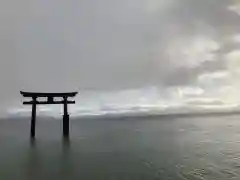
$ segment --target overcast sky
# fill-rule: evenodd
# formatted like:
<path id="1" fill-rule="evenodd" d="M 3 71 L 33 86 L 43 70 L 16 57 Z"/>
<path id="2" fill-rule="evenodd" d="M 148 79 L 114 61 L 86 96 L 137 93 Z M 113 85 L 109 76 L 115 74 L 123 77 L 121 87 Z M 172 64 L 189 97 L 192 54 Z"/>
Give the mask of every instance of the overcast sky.
<path id="1" fill-rule="evenodd" d="M 221 0 L 95 0 L 1 0 L 0 5 L 0 56 L 1 110 L 2 114 L 9 113 L 23 112 L 25 107 L 21 106 L 19 90 L 53 92 L 72 91 L 79 90 L 82 94 L 77 99 L 77 105 L 72 107 L 72 112 L 76 114 L 87 113 L 96 113 L 108 111 L 120 111 L 152 109 L 159 109 L 163 110 L 172 109 L 216 109 L 237 108 L 240 101 L 239 91 L 240 87 L 240 1 Z M 41 110 L 48 112 L 54 111 L 52 107 L 46 107 Z"/>

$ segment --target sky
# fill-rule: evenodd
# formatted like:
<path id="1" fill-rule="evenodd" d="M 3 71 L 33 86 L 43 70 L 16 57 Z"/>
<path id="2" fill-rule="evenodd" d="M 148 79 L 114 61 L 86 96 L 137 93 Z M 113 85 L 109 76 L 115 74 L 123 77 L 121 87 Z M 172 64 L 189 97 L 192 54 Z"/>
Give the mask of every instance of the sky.
<path id="1" fill-rule="evenodd" d="M 77 105 L 71 106 L 70 110 L 73 115 L 98 115 L 135 112 L 152 112 L 159 111 L 164 113 L 225 110 L 240 109 L 240 95 L 238 91 L 240 87 L 240 1 L 235 0 L 114 0 L 24 0 L 1 0 L 0 5 L 0 85 L 0 116 L 29 114 L 30 107 L 23 107 L 19 90 L 51 92 L 77 91 L 81 93 L 76 97 Z M 39 113 L 59 115 L 61 107 L 57 106 L 39 107 Z"/>

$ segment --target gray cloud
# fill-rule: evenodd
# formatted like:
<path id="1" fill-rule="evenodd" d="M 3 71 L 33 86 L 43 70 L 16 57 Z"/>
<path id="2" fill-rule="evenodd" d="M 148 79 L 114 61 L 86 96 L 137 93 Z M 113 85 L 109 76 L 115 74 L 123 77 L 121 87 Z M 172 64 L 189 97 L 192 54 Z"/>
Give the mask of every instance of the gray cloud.
<path id="1" fill-rule="evenodd" d="M 22 89 L 32 91 L 66 91 L 78 89 L 83 90 L 108 91 L 117 91 L 155 86 L 161 88 L 184 86 L 201 86 L 198 81 L 199 75 L 221 70 L 228 71 L 228 65 L 225 58 L 226 54 L 240 47 L 235 42 L 226 39 L 240 32 L 239 15 L 227 8 L 234 2 L 223 0 L 170 0 L 166 1 L 146 0 L 123 0 L 119 1 L 111 0 L 96 1 L 98 0 L 79 1 L 71 0 L 67 1 L 59 0 L 46 1 L 48 0 L 22 1 L 10 0 L 0 2 L 0 21 L 1 25 L 0 38 L 0 58 L 0 74 L 1 92 L 7 94 L 0 97 L 4 101 L 14 100 L 19 96 L 18 91 Z M 219 47 L 212 47 L 218 45 Z"/>

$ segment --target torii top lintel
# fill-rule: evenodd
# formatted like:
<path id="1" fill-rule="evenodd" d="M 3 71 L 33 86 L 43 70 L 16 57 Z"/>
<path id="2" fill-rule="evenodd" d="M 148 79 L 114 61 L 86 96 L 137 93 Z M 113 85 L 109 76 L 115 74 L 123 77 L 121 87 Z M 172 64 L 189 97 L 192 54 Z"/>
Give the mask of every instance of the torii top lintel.
<path id="1" fill-rule="evenodd" d="M 24 97 L 73 97 L 77 95 L 79 93 L 77 92 L 58 93 L 46 93 L 32 92 L 28 92 L 20 91 L 20 92 L 23 96 Z"/>

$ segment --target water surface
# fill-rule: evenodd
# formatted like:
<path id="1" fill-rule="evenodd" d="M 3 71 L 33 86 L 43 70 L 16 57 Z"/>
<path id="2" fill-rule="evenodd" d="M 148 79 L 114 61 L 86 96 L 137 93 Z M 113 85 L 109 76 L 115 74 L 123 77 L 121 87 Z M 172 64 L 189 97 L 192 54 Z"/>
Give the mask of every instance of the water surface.
<path id="1" fill-rule="evenodd" d="M 29 139 L 29 120 L 18 119 L 4 120 L 0 120 L 0 179 L 35 179 L 43 180 L 58 179 L 95 180 L 99 179 L 106 180 L 141 180 L 162 179 L 191 180 L 240 179 L 240 116 L 223 117 L 160 118 L 126 118 L 121 120 L 111 119 L 101 119 L 71 120 L 71 137 L 69 142 L 62 140 L 61 136 L 62 132 L 61 121 L 57 120 L 37 120 L 36 141 L 32 143 Z"/>

